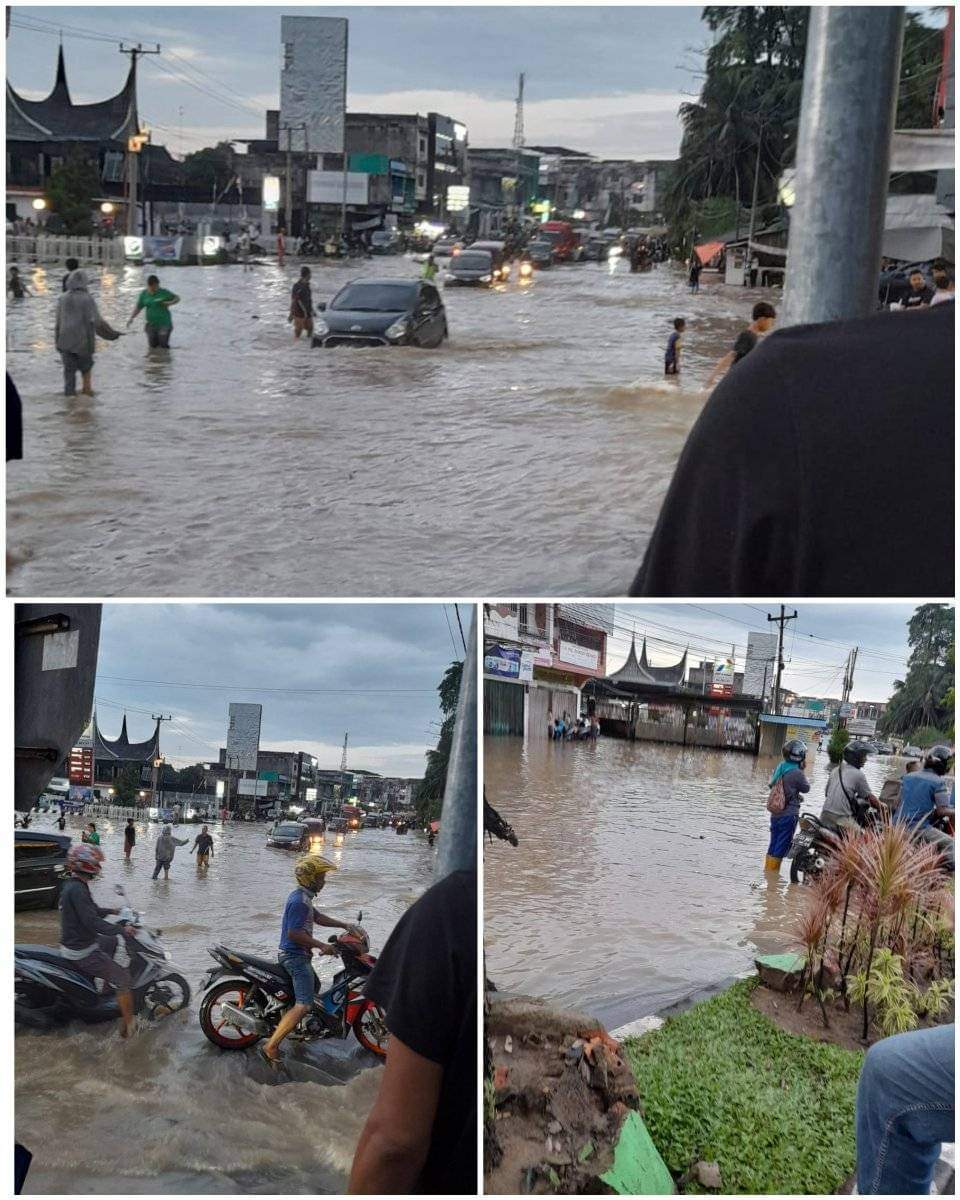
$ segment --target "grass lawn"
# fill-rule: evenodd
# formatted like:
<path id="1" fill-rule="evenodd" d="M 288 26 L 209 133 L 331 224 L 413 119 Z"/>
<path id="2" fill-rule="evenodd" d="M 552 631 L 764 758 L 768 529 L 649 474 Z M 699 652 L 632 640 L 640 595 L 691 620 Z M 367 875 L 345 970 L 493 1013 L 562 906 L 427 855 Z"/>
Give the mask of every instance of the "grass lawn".
<path id="1" fill-rule="evenodd" d="M 783 1032 L 749 1004 L 749 994 L 758 981 L 750 979 L 668 1021 L 661 1029 L 623 1043 L 636 1077 L 644 1119 L 656 1147 L 676 1179 L 700 1159 L 719 1163 L 724 1193 L 833 1193 L 855 1169 L 855 1096 L 863 1054 Z M 694 1179 L 684 1190 L 703 1190 Z"/>

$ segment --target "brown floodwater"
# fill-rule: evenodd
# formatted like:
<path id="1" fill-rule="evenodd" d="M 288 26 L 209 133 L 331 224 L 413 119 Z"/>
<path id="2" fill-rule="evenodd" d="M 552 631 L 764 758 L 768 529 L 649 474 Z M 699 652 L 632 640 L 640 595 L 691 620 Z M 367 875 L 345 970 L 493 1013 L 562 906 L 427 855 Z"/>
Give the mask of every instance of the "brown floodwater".
<path id="1" fill-rule="evenodd" d="M 556 743 L 544 739 L 486 738 L 484 746 L 484 775 L 487 798 L 515 828 L 520 846 L 487 842 L 484 860 L 484 939 L 487 973 L 499 989 L 542 996 L 561 1005 L 585 1009 L 614 1027 L 659 1009 L 749 968 L 754 953 L 788 949 L 801 886 L 789 884 L 789 864 L 785 859 L 779 880 L 770 882 L 762 872 L 769 831 L 766 784 L 774 761 L 744 754 L 602 738 L 596 742 Z M 810 754 L 808 808 L 819 814 L 829 765 L 826 751 Z M 902 773 L 903 759 L 870 757 L 864 770 L 878 792 L 884 778 Z"/>
<path id="2" fill-rule="evenodd" d="M 441 349 L 312 350 L 306 342 L 294 344 L 286 320 L 297 261 L 282 270 L 267 262 L 245 275 L 239 266 L 159 268 L 161 283 L 178 293 L 171 352 L 147 352 L 139 324 L 120 341 L 97 344 L 93 398 L 63 396 L 60 360 L 53 346 L 54 310 L 63 270 L 20 267 L 34 295 L 7 305 L 8 369 L 23 395 L 25 458 L 8 469 L 8 588 L 15 595 L 544 595 L 623 595 L 638 566 L 684 439 L 707 397 L 702 385 L 762 294 L 704 278 L 700 295 L 690 296 L 682 269 L 664 264 L 644 275 L 593 263 L 562 266 L 492 290 L 445 289 L 451 340 Z M 313 266 L 315 300 L 328 300 L 350 277 L 418 274 L 420 265 L 400 257 Z M 148 272 L 131 267 L 93 275 L 92 291 L 108 321 L 122 329 Z M 664 379 L 663 352 L 675 317 L 687 318 L 682 376 Z"/>
<path id="3" fill-rule="evenodd" d="M 353 1050 L 354 1040 L 313 1043 L 305 1052 L 318 1071 L 297 1071 L 297 1082 L 271 1084 L 249 1055 L 218 1051 L 202 1035 L 197 1015 L 198 993 L 207 968 L 215 965 L 206 948 L 220 941 L 265 957 L 275 957 L 283 905 L 294 885 L 292 870 L 295 854 L 265 847 L 267 825 L 213 825 L 214 857 L 208 870 L 199 873 L 187 847 L 178 848 L 168 882 L 151 880 L 157 824 L 140 826 L 132 862 L 123 861 L 121 824 L 98 820 L 107 859 L 102 880 L 93 887 L 100 904 L 115 906 L 114 884 L 120 882 L 148 925 L 161 928 L 163 943 L 192 986 L 190 1011 L 144 1027 L 133 1041 L 121 1042 L 113 1023 L 46 1033 L 18 1030 L 15 1040 L 15 1119 L 17 1139 L 35 1154 L 25 1190 L 29 1193 L 335 1193 L 344 1191 L 356 1142 L 376 1094 L 380 1073 L 371 1055 Z M 378 954 L 398 919 L 432 882 L 433 854 L 422 835 L 399 837 L 391 830 L 364 830 L 327 839 L 325 854 L 338 864 L 317 906 L 331 915 L 353 921 L 361 909 L 373 952 Z M 58 944 L 57 911 L 24 911 L 16 914 L 15 941 Z M 338 959 L 314 959 L 322 984 L 332 978 Z M 193 841 L 199 827 L 189 825 L 174 832 Z M 81 821 L 74 820 L 67 830 L 78 839 Z M 342 1084 L 315 1082 L 325 1076 L 345 1079 Z"/>

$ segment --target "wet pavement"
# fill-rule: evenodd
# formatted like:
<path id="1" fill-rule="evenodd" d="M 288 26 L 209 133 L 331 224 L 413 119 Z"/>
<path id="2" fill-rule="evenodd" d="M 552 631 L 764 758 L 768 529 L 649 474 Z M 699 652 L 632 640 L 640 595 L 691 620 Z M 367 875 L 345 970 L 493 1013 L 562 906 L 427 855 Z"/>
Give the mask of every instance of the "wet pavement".
<path id="1" fill-rule="evenodd" d="M 484 884 L 486 972 L 500 989 L 542 996 L 558 1004 L 589 1011 L 613 1027 L 659 1010 L 699 989 L 749 969 L 754 953 L 782 951 L 790 945 L 789 927 L 803 889 L 789 883 L 789 862 L 784 859 L 779 880 L 771 882 L 762 873 L 770 826 L 765 804 L 772 761 L 743 754 L 601 738 L 598 742 L 554 743 L 544 739 L 486 738 L 484 752 L 485 789 L 489 800 L 516 829 L 519 847 L 488 841 L 484 851 Z M 809 800 L 801 808 L 820 813 L 829 765 L 826 750 L 811 756 Z M 870 757 L 864 770 L 878 793 L 884 779 L 902 774 L 904 759 Z"/>
<path id="2" fill-rule="evenodd" d="M 190 1011 L 144 1028 L 132 1042 L 122 1042 L 112 1023 L 47 1033 L 18 1030 L 15 1042 L 16 1136 L 35 1155 L 25 1191 L 33 1194 L 120 1193 L 335 1193 L 344 1191 L 355 1145 L 380 1083 L 376 1060 L 352 1038 L 290 1049 L 292 1082 L 280 1083 L 250 1054 L 219 1051 L 203 1037 L 197 1015 L 200 984 L 213 961 L 206 948 L 220 941 L 266 957 L 275 957 L 283 904 L 292 887 L 293 854 L 265 847 L 267 825 L 213 825 L 214 857 L 207 872 L 198 872 L 188 846 L 178 848 L 168 881 L 151 881 L 157 825 L 141 825 L 131 863 L 123 861 L 121 823 L 98 820 L 107 861 L 94 893 L 102 905 L 114 906 L 113 885 L 120 882 L 148 925 L 161 928 L 163 944 L 194 990 Z M 391 830 L 365 830 L 328 839 L 324 853 L 339 865 L 317 906 L 332 916 L 353 922 L 361 909 L 373 952 L 378 955 L 397 920 L 432 882 L 433 854 L 419 835 L 399 839 Z M 23 911 L 15 915 L 16 942 L 58 943 L 57 911 Z M 314 959 L 322 985 L 330 980 L 340 960 Z M 179 826 L 177 836 L 194 838 L 199 826 Z M 82 822 L 74 819 L 66 831 L 78 839 Z M 54 827 L 42 817 L 37 827 Z"/>
<path id="3" fill-rule="evenodd" d="M 760 298 L 779 295 L 726 287 L 704 275 L 700 294 L 690 296 L 682 269 L 665 264 L 644 275 L 593 263 L 563 266 L 490 290 L 445 288 L 451 340 L 436 352 L 409 348 L 321 351 L 293 342 L 286 316 L 299 262 L 289 259 L 284 271 L 267 261 L 244 276 L 239 266 L 151 268 L 178 295 L 171 352 L 146 350 L 141 321 L 120 341 L 97 344 L 93 397 L 63 397 L 61 367 L 51 339 L 62 270 L 21 269 L 34 295 L 8 305 L 8 367 L 24 399 L 25 457 L 8 471 L 8 586 L 12 594 L 153 595 L 415 595 L 460 594 L 623 595 L 643 552 L 684 439 L 707 397 L 701 386 Z M 417 275 L 420 265 L 399 256 L 363 262 L 313 264 L 315 301 L 326 300 L 356 275 Z M 122 329 L 148 271 L 130 267 L 94 275 L 93 292 L 109 322 Z M 663 353 L 675 316 L 687 317 L 682 377 L 663 378 Z"/>

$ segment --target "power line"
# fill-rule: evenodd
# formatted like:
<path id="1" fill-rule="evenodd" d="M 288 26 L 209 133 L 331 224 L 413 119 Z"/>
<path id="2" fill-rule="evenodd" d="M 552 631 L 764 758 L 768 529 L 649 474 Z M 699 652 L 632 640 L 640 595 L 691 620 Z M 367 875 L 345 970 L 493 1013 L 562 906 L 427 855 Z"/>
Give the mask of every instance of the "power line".
<path id="1" fill-rule="evenodd" d="M 326 689 L 284 688 L 236 683 L 228 684 L 172 681 L 162 681 L 104 674 L 97 677 L 105 681 L 128 683 L 144 685 L 190 689 L 300 695 L 389 695 L 412 694 L 431 694 L 436 690 L 431 688 L 409 689 L 385 689 L 381 688 L 367 689 L 334 688 Z"/>
<path id="2" fill-rule="evenodd" d="M 460 632 L 461 639 L 465 654 L 467 651 L 467 647 L 462 624 L 459 612 L 459 606 L 455 603 L 454 605 L 458 627 Z"/>
<path id="3" fill-rule="evenodd" d="M 445 605 L 442 605 L 443 614 L 447 627 L 450 638 L 455 659 L 460 654 L 456 644 L 449 618 Z"/>

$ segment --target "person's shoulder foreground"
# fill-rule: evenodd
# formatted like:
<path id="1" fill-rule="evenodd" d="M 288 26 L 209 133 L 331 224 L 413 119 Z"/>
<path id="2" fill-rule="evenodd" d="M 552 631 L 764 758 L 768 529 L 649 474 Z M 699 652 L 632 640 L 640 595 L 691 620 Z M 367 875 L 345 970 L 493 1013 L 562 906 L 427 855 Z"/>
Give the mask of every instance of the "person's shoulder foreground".
<path id="1" fill-rule="evenodd" d="M 858 320 L 794 327 L 772 334 L 724 377 L 706 404 L 685 445 L 645 557 L 630 590 L 636 596 L 731 595 L 852 596 L 953 596 L 954 352 L 953 309 L 943 305 L 912 314 L 882 313 Z"/>

